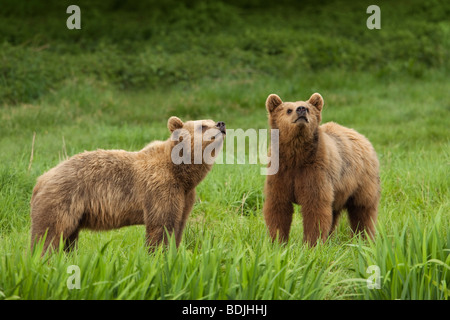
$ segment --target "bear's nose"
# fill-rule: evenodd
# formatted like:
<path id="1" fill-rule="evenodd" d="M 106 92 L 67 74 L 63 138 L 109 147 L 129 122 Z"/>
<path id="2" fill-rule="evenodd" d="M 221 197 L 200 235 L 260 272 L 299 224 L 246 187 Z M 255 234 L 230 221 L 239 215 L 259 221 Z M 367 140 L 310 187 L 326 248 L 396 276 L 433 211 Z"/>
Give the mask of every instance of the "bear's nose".
<path id="1" fill-rule="evenodd" d="M 303 114 L 307 111 L 306 107 L 302 106 L 298 106 L 300 107 L 297 107 L 296 112 L 299 114 Z"/>
<path id="2" fill-rule="evenodd" d="M 216 127 L 218 127 L 220 131 L 225 132 L 225 123 L 221 121 L 219 122 L 217 122 Z"/>

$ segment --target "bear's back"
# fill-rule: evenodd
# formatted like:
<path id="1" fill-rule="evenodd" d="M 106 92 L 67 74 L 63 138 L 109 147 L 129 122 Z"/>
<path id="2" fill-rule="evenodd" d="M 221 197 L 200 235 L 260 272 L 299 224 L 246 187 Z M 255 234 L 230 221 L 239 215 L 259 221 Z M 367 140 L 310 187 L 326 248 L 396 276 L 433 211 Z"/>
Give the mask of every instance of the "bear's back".
<path id="1" fill-rule="evenodd" d="M 375 151 L 372 145 L 367 138 L 353 129 L 345 127 L 333 122 L 329 122 L 320 127 L 322 131 L 326 136 L 327 141 L 326 146 L 328 149 L 333 151 L 328 153 L 328 173 L 333 182 L 333 188 L 335 191 L 335 208 L 341 209 L 348 197 L 364 184 L 368 185 L 375 181 L 379 181 L 379 162 Z"/>
<path id="2" fill-rule="evenodd" d="M 362 152 L 367 156 L 368 154 L 373 155 L 376 159 L 376 154 L 374 149 L 372 145 L 368 139 L 363 135 L 355 130 L 338 124 L 334 122 L 329 122 L 320 126 L 321 130 L 335 141 L 338 145 L 343 143 L 353 145 L 353 151 L 359 153 L 358 150 Z"/>

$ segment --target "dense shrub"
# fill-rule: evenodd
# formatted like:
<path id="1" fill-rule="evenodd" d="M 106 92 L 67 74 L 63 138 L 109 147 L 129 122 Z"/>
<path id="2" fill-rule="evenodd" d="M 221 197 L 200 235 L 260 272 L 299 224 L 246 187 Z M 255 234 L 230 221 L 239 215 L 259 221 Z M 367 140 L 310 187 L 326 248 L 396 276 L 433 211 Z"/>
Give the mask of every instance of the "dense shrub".
<path id="1" fill-rule="evenodd" d="M 419 1 L 382 4 L 382 30 L 370 30 L 366 28 L 366 4 L 334 1 L 320 3 L 284 1 L 271 4 L 259 1 L 230 2 L 204 1 L 125 2 L 110 0 L 94 4 L 80 0 L 82 30 L 68 30 L 65 25 L 67 3 L 59 1 L 30 1 L 19 3 L 5 0 L 0 16 L 0 102 L 7 103 L 29 102 L 59 88 L 65 79 L 86 77 L 114 85 L 121 89 L 149 89 L 202 79 L 265 74 L 276 77 L 288 77 L 293 73 L 331 68 L 372 72 L 384 76 L 399 73 L 420 77 L 427 68 L 448 68 L 450 59 L 450 24 L 448 20 L 450 5 L 444 1 L 434 1 L 433 5 Z"/>

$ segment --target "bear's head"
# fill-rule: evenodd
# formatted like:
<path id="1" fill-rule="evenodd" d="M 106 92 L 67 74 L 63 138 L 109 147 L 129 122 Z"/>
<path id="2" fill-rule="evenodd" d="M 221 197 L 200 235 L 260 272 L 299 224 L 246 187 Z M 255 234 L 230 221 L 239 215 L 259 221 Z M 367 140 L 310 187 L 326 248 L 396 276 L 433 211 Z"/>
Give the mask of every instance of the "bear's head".
<path id="1" fill-rule="evenodd" d="M 173 116 L 168 121 L 168 128 L 171 133 L 171 139 L 174 143 L 172 151 L 172 161 L 176 164 L 187 163 L 202 164 L 200 163 L 212 164 L 223 146 L 223 141 L 226 134 L 225 122 L 216 122 L 212 120 L 200 120 L 184 122 L 177 117 Z"/>
<path id="2" fill-rule="evenodd" d="M 324 103 L 322 96 L 318 93 L 314 93 L 309 99 L 308 101 L 284 102 L 281 99 L 278 95 L 274 94 L 269 95 L 266 101 L 266 108 L 269 113 L 269 122 L 273 130 L 274 129 L 279 129 L 280 139 L 293 139 L 297 137 L 302 138 L 302 137 L 306 138 L 314 135 L 321 121 L 321 113 Z"/>

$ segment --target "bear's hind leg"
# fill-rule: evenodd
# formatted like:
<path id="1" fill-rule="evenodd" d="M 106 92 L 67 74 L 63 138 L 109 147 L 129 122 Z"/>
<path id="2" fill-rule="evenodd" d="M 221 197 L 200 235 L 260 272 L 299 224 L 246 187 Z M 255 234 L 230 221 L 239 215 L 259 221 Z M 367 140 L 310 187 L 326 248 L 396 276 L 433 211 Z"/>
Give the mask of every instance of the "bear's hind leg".
<path id="1" fill-rule="evenodd" d="M 57 241 L 59 246 L 59 239 L 56 240 L 56 233 L 54 223 L 45 224 L 41 223 L 37 223 L 32 220 L 31 235 L 31 249 L 34 250 L 37 244 L 45 238 L 43 245 L 42 256 L 46 252 L 48 248 L 54 246 L 54 241 Z"/>
<path id="2" fill-rule="evenodd" d="M 76 212 L 55 210 L 54 207 L 46 206 L 42 208 L 36 207 L 32 207 L 32 221 L 31 234 L 32 248 L 35 246 L 36 242 L 42 240 L 45 235 L 42 254 L 43 254 L 48 250 L 54 251 L 59 248 L 61 237 L 64 242 L 64 250 L 69 247 L 68 243 L 72 244 L 77 239 L 80 220 L 79 216 Z"/>
<path id="3" fill-rule="evenodd" d="M 79 229 L 76 229 L 70 236 L 66 237 L 64 245 L 64 251 L 68 252 L 71 251 L 77 247 L 78 239 Z"/>
<path id="4" fill-rule="evenodd" d="M 377 218 L 377 204 L 368 203 L 366 204 L 361 204 L 356 201 L 355 198 L 350 198 L 347 203 L 347 209 L 350 222 L 351 228 L 354 234 L 360 234 L 364 237 L 365 236 L 364 231 L 368 234 L 371 239 L 374 239 L 375 233 L 375 226 Z"/>
<path id="5" fill-rule="evenodd" d="M 338 223 L 340 217 L 341 211 L 342 210 L 333 210 L 332 218 L 332 222 L 331 227 L 329 232 L 329 236 L 333 233 Z"/>
<path id="6" fill-rule="evenodd" d="M 33 228 L 32 233 L 32 250 L 37 242 L 41 241 L 45 236 L 42 252 L 42 256 L 48 251 L 53 252 L 59 248 L 61 237 L 65 244 L 64 232 L 60 231 L 55 225 L 55 223 L 51 223 L 46 226 L 40 226 L 36 228 Z"/>

